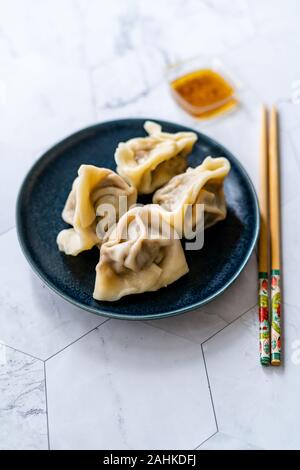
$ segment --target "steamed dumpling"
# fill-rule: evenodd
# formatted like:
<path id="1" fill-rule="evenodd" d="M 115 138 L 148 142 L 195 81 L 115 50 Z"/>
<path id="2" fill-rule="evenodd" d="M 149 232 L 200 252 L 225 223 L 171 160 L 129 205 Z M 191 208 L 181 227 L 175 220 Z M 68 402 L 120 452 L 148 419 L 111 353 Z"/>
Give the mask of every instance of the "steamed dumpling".
<path id="1" fill-rule="evenodd" d="M 142 207 L 134 207 L 123 215 L 107 240 L 102 244 L 100 252 L 100 260 L 96 268 L 96 279 L 93 297 L 98 300 L 115 301 L 126 295 L 142 293 L 148 291 L 155 291 L 172 283 L 188 272 L 188 268 L 180 240 L 174 234 L 174 230 L 162 218 L 159 206 L 155 205 L 147 205 Z"/>
<path id="2" fill-rule="evenodd" d="M 150 121 L 146 121 L 144 127 L 149 135 L 146 137 L 140 137 L 131 139 L 124 143 L 120 143 L 117 148 L 115 155 L 115 159 L 117 164 L 117 172 L 122 176 L 133 186 L 137 189 L 139 194 L 147 194 L 151 193 L 169 181 L 172 177 L 185 171 L 187 165 L 186 158 L 192 150 L 193 146 L 197 139 L 197 135 L 193 132 L 179 132 L 174 134 L 162 132 L 160 125 Z"/>
<path id="3" fill-rule="evenodd" d="M 227 213 L 226 204 L 223 187 L 223 183 L 230 170 L 230 162 L 225 158 L 217 158 L 207 157 L 202 164 L 195 168 L 190 168 L 184 173 L 174 177 L 163 187 L 154 193 L 153 202 L 160 205 L 163 210 L 162 214 L 165 220 L 173 226 L 179 234 L 189 238 L 197 228 L 207 228 L 219 221 L 225 219 Z M 203 218 L 203 208 L 196 205 L 204 204 L 204 221 Z"/>
<path id="4" fill-rule="evenodd" d="M 78 177 L 74 180 L 71 192 L 68 197 L 62 213 L 62 217 L 64 221 L 73 226 L 73 228 L 63 230 L 58 234 L 57 241 L 59 249 L 69 255 L 76 255 L 85 250 L 91 249 L 94 245 L 101 244 L 102 240 L 96 232 L 96 228 L 97 224 L 105 214 L 99 212 L 100 207 L 105 207 L 104 204 L 108 204 L 114 208 L 116 217 L 115 220 L 109 220 L 105 223 L 109 224 L 117 221 L 122 214 L 119 213 L 120 209 L 120 199 L 122 195 L 125 199 L 125 205 L 123 213 L 134 204 L 136 203 L 137 197 L 136 189 L 128 185 L 119 175 L 108 169 L 100 168 L 90 165 L 81 165 L 78 171 Z"/>

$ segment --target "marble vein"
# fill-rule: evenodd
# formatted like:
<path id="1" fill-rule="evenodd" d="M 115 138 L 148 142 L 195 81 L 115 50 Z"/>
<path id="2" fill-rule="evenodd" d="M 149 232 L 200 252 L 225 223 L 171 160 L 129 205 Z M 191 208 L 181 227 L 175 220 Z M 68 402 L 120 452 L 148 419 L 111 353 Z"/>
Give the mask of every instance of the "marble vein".
<path id="1" fill-rule="evenodd" d="M 5 359 L 0 362 L 0 393 L 1 397 L 0 414 L 0 447 L 2 450 L 21 449 L 47 449 L 47 435 L 46 412 L 45 394 L 44 367 L 42 362 L 7 347 L 5 349 Z M 2 346 L 2 360 L 3 356 L 4 346 Z"/>

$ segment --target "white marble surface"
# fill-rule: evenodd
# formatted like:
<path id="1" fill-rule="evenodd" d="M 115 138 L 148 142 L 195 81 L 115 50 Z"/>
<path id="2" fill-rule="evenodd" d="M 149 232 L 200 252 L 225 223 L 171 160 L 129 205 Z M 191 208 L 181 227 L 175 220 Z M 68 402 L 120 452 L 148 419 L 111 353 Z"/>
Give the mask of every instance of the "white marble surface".
<path id="1" fill-rule="evenodd" d="M 105 321 L 104 317 L 87 313 L 83 315 L 82 310 L 70 304 L 49 290 L 37 277 L 33 272 L 22 254 L 19 246 L 15 229 L 13 229 L 1 236 L 0 253 L 1 262 L 0 269 L 1 286 L 0 297 L 0 321 L 1 341 L 8 345 L 40 359 L 45 360 L 57 353 L 77 339 L 95 328 Z"/>
<path id="2" fill-rule="evenodd" d="M 51 447 L 57 449 L 68 448 L 95 449 L 193 449 L 215 432 L 216 428 L 211 401 L 206 379 L 206 373 L 200 345 L 194 343 L 140 322 L 130 322 L 111 320 L 48 361 L 46 365 L 50 440 Z M 62 389 L 67 391 L 61 394 Z"/>
<path id="3" fill-rule="evenodd" d="M 300 4 L 298 0 L 138 0 L 26 0 L 0 0 L 0 201 L 0 423 L 0 449 L 30 448 L 181 448 L 217 449 L 228 448 L 300 448 L 300 315 L 298 288 L 300 249 L 299 205 L 300 201 L 300 103 L 300 60 Z M 282 189 L 284 285 L 284 368 L 264 370 L 259 367 L 257 351 L 256 268 L 255 254 L 237 282 L 220 298 L 199 311 L 166 320 L 135 324 L 104 320 L 70 306 L 48 290 L 34 275 L 21 253 L 16 240 L 14 213 L 16 195 L 25 173 L 41 152 L 68 134 L 92 123 L 122 117 L 146 116 L 167 119 L 196 127 L 219 140 L 239 157 L 256 185 L 258 178 L 259 103 L 277 103 L 281 113 Z M 241 84 L 242 108 L 228 118 L 206 124 L 196 123 L 172 102 L 164 76 L 167 64 L 198 54 L 220 57 Z"/>
<path id="4" fill-rule="evenodd" d="M 201 445 L 199 446 L 198 450 L 208 450 L 212 451 L 221 450 L 263 450 L 258 447 L 248 443 L 242 440 L 221 432 L 218 432 L 210 438 Z"/>
<path id="5" fill-rule="evenodd" d="M 299 338 L 300 324 L 299 309 L 284 304 L 284 355 L 285 359 L 284 366 L 280 368 L 262 368 L 257 361 L 257 308 L 251 310 L 203 345 L 212 392 L 212 397 L 216 412 L 219 431 L 238 438 L 258 447 L 268 449 L 299 449 L 300 423 L 300 409 L 298 400 L 300 389 L 299 367 L 300 363 L 300 343 Z"/>
<path id="6" fill-rule="evenodd" d="M 44 372 L 44 366 L 43 362 L 5 346 L 1 344 L 0 349 L 0 392 L 1 396 L 0 415 L 0 450 L 12 449 L 17 450 L 26 449 L 48 449 L 48 444 Z"/>

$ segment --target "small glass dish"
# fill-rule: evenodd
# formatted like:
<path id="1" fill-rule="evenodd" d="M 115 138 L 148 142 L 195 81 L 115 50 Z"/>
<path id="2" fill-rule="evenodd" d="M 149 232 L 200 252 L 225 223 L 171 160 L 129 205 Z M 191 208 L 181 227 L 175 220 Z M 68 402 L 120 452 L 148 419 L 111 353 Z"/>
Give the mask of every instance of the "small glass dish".
<path id="1" fill-rule="evenodd" d="M 236 109 L 239 103 L 238 90 L 242 87 L 237 82 L 233 80 L 221 60 L 217 58 L 209 59 L 211 58 L 197 56 L 191 59 L 176 63 L 170 66 L 167 71 L 167 79 L 169 83 L 172 95 L 177 104 L 189 114 L 197 119 L 206 120 L 214 118 L 228 113 Z"/>

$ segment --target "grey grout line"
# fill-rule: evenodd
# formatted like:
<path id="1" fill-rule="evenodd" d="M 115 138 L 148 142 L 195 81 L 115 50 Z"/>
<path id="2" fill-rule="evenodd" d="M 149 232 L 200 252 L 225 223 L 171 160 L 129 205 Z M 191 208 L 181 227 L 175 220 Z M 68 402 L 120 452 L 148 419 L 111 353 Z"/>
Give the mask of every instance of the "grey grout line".
<path id="1" fill-rule="evenodd" d="M 197 345 L 201 346 L 232 324 L 239 319 L 258 304 L 255 304 L 240 315 L 232 321 L 228 322 L 220 317 L 224 321 L 227 323 L 225 326 L 206 339 L 201 343 L 196 341 L 163 328 L 149 323 L 151 321 L 142 321 L 143 324 L 149 327 L 151 327 L 185 340 Z M 28 356 L 34 359 L 42 362 L 46 362 L 62 352 L 70 346 L 74 344 L 81 339 L 93 331 L 99 328 L 106 323 L 112 319 L 107 317 L 107 319 L 95 327 L 85 333 L 61 349 L 55 353 L 44 359 L 9 345 L 2 341 L 2 344 L 6 347 L 20 353 Z M 296 306 L 286 303 L 283 304 L 289 306 L 296 308 L 300 308 Z"/>
<path id="2" fill-rule="evenodd" d="M 12 226 L 7 229 L 6 229 L 2 232 L 0 232 L 0 236 L 7 234 L 8 232 L 16 228 L 16 226 L 14 225 Z"/>
<path id="3" fill-rule="evenodd" d="M 186 336 L 178 334 L 161 327 L 158 325 L 154 325 L 149 322 L 154 321 L 159 322 L 160 320 L 158 319 L 156 320 L 143 320 L 142 323 L 149 327 L 152 327 L 169 334 L 173 335 L 177 337 L 198 345 L 200 346 L 204 342 L 205 342 L 212 337 L 208 338 L 201 343 L 195 340 L 186 337 Z M 223 319 L 219 314 L 215 313 L 212 313 L 217 316 L 218 316 L 220 320 L 225 321 L 226 325 L 215 333 L 213 334 L 217 334 L 220 330 L 221 331 L 229 325 L 230 323 Z M 191 313 L 193 311 L 189 311 L 185 313 Z M 168 316 L 164 319 L 169 318 Z"/>
<path id="4" fill-rule="evenodd" d="M 85 333 L 67 345 L 60 350 L 45 359 L 45 362 L 49 361 L 51 359 L 67 349 L 68 348 L 73 345 L 78 341 L 80 340 L 92 332 L 96 330 L 106 323 L 112 319 L 108 318 L 103 322 L 98 325 Z"/>
<path id="5" fill-rule="evenodd" d="M 149 327 L 152 327 L 164 332 L 175 336 L 179 338 L 184 339 L 194 344 L 198 344 L 199 346 L 205 343 L 211 339 L 225 329 L 251 310 L 252 309 L 257 306 L 257 303 L 256 303 L 250 307 L 233 320 L 229 322 L 220 316 L 219 314 L 215 313 L 220 319 L 226 323 L 226 325 L 220 329 L 203 341 L 201 343 L 195 340 L 188 338 L 187 337 L 173 332 L 161 327 L 160 326 L 151 324 L 150 321 L 156 321 L 154 320 L 142 321 L 143 324 Z"/>
<path id="6" fill-rule="evenodd" d="M 196 447 L 195 446 L 194 450 L 199 450 L 202 445 L 207 442 L 212 438 L 220 432 L 218 431 L 217 431 L 214 433 L 202 442 Z"/>
<path id="7" fill-rule="evenodd" d="M 208 338 L 201 343 L 201 346 L 212 339 L 213 338 L 218 334 L 224 330 L 236 320 L 234 320 L 230 323 L 228 323 L 223 327 L 219 330 L 213 334 Z"/>
<path id="8" fill-rule="evenodd" d="M 219 432 L 219 428 L 218 425 L 216 412 L 214 404 L 210 382 L 208 372 L 205 356 L 203 348 L 203 345 L 201 345 L 202 354 L 207 380 L 209 391 L 212 407 L 215 421 L 216 427 L 217 432 Z"/>
<path id="9" fill-rule="evenodd" d="M 186 337 L 186 336 L 178 334 L 161 327 L 160 326 L 151 324 L 150 321 L 160 321 L 158 320 L 147 320 L 141 322 L 148 327 L 151 327 L 158 330 L 163 332 L 174 336 L 178 338 L 183 339 L 190 342 L 194 344 L 201 345 L 201 343 Z M 189 313 L 188 311 L 187 313 Z"/>
<path id="10" fill-rule="evenodd" d="M 2 341 L 0 341 L 1 344 L 8 348 L 17 352 L 25 355 L 32 358 L 33 359 L 39 361 L 44 362 L 44 360 L 29 353 L 22 350 L 21 350 L 9 345 Z"/>
<path id="11" fill-rule="evenodd" d="M 203 345 L 228 327 L 233 324 L 238 320 L 241 318 L 251 310 L 257 306 L 257 303 L 255 304 L 242 313 L 237 317 L 226 325 L 221 329 L 202 342 L 201 345 Z"/>
<path id="12" fill-rule="evenodd" d="M 158 326 L 155 326 L 149 323 L 149 321 L 142 321 L 142 323 L 146 326 L 151 327 L 180 338 L 188 341 L 201 347 L 201 350 L 204 364 L 207 381 L 210 397 L 213 413 L 216 427 L 216 431 L 210 436 L 200 444 L 196 447 L 193 449 L 195 450 L 197 449 L 203 444 L 219 432 L 215 408 L 213 399 L 212 394 L 210 383 L 207 367 L 204 353 L 202 345 L 203 343 L 201 344 L 197 342 L 187 338 L 186 337 L 166 330 Z M 217 334 L 228 326 L 236 320 L 236 319 L 230 323 L 226 322 L 228 324 L 223 328 L 214 334 L 216 335 Z M 250 307 L 248 310 L 241 314 L 241 316 L 251 310 L 254 307 Z M 206 339 L 205 342 L 207 341 Z"/>
<path id="13" fill-rule="evenodd" d="M 257 306 L 257 302 L 256 300 L 255 304 L 251 305 L 252 306 L 246 309 L 248 310 L 245 310 L 241 313 L 235 318 L 232 320 L 227 322 L 228 324 L 229 325 L 230 325 L 240 318 L 255 307 Z M 222 320 L 227 321 L 222 317 L 221 316 Z"/>
<path id="14" fill-rule="evenodd" d="M 47 436 L 48 448 L 49 451 L 50 449 L 49 432 L 48 413 L 47 391 L 46 373 L 45 362 L 44 360 L 25 352 L 8 345 L 2 342 L 3 345 L 7 348 L 24 355 L 30 357 L 36 361 L 42 362 L 43 366 L 44 374 L 45 392 L 45 396 L 46 414 Z"/>
<path id="15" fill-rule="evenodd" d="M 55 353 L 50 356 L 46 358 L 44 358 L 38 357 L 32 354 L 17 348 L 5 343 L 5 342 L 0 340 L 0 344 L 4 346 L 21 354 L 23 354 L 33 359 L 38 361 L 45 362 L 47 361 L 58 354 L 63 351 L 67 348 L 72 345 L 85 336 L 96 329 L 100 327 L 112 319 L 108 318 L 106 320 L 82 335 Z"/>
<path id="16" fill-rule="evenodd" d="M 47 388 L 47 382 L 46 369 L 46 365 L 44 361 L 44 372 L 45 390 L 45 394 L 46 412 L 46 416 L 47 432 L 48 450 L 50 450 L 50 440 L 49 423 L 48 405 Z"/>
<path id="17" fill-rule="evenodd" d="M 208 385 L 211 401 L 217 430 L 218 433 L 219 431 L 219 427 L 218 425 L 216 412 L 213 397 L 212 390 L 209 377 L 208 369 L 206 361 L 205 354 L 203 347 L 205 343 L 225 329 L 230 325 L 234 323 L 238 320 L 244 315 L 255 307 L 258 304 L 256 304 L 250 308 L 231 322 L 227 325 L 221 330 L 213 335 L 208 340 L 204 341 L 201 345 L 202 354 L 204 363 L 205 369 Z"/>

